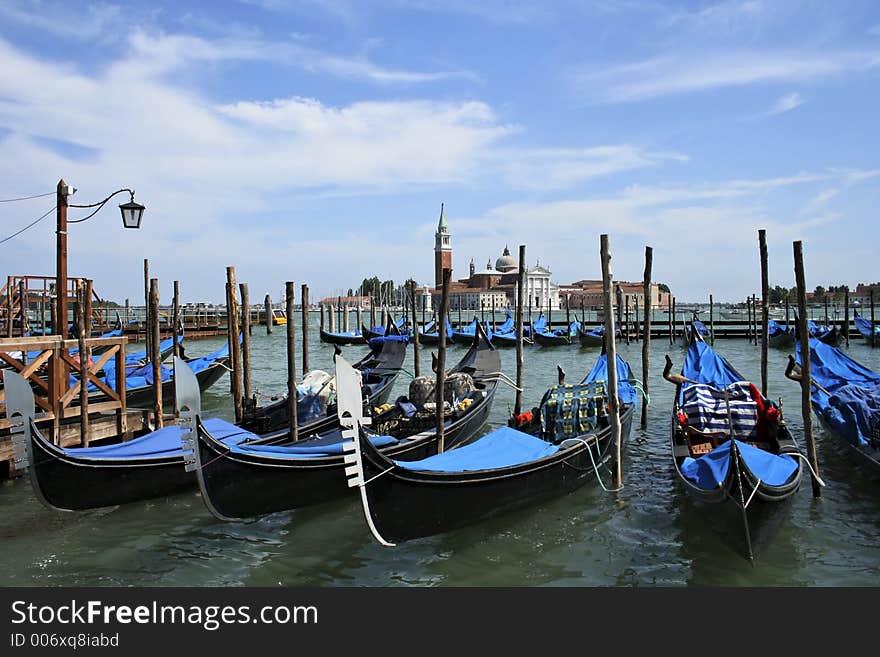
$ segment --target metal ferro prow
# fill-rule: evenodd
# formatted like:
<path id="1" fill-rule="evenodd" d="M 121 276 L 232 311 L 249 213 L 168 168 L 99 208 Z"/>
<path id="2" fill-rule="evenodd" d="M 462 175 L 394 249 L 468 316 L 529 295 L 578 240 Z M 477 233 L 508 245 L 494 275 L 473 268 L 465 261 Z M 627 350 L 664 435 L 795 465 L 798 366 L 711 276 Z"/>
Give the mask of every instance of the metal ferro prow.
<path id="1" fill-rule="evenodd" d="M 187 430 L 181 431 L 180 438 L 185 470 L 189 473 L 199 468 L 198 458 L 196 417 L 201 414 L 200 401 L 200 391 L 197 379 L 188 364 L 179 357 L 174 357 L 175 393 L 180 416 L 182 428 Z"/>
<path id="2" fill-rule="evenodd" d="M 361 373 L 350 365 L 341 355 L 335 355 L 337 398 L 337 413 L 342 429 L 344 461 L 346 465 L 345 471 L 349 487 L 356 487 L 364 484 L 363 470 L 360 451 L 358 442 L 360 426 L 371 424 L 371 418 L 364 416 L 363 409 L 362 384 Z"/>
<path id="3" fill-rule="evenodd" d="M 35 405 L 33 391 L 26 379 L 16 372 L 6 371 L 4 375 L 4 386 L 6 394 L 6 414 L 11 426 L 11 440 L 14 464 L 16 469 L 25 470 L 32 465 L 32 458 L 29 432 L 31 422 L 35 415 Z"/>

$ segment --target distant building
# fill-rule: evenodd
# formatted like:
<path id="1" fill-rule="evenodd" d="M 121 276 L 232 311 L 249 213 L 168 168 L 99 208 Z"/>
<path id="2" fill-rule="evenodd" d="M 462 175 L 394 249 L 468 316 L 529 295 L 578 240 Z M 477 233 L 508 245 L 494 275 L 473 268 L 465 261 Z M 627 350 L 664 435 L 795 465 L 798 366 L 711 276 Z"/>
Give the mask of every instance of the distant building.
<path id="1" fill-rule="evenodd" d="M 570 308 L 580 308 L 582 302 L 585 309 L 592 310 L 601 310 L 604 306 L 603 284 L 601 280 L 584 279 L 560 288 L 559 294 L 564 299 L 570 299 Z M 629 297 L 631 308 L 636 301 L 640 309 L 645 307 L 644 296 L 644 287 L 642 282 L 613 281 L 612 305 L 616 308 L 619 303 L 625 303 L 625 298 Z M 663 292 L 657 283 L 652 283 L 650 289 L 650 307 L 654 310 L 662 310 L 667 308 L 670 300 L 670 293 Z"/>

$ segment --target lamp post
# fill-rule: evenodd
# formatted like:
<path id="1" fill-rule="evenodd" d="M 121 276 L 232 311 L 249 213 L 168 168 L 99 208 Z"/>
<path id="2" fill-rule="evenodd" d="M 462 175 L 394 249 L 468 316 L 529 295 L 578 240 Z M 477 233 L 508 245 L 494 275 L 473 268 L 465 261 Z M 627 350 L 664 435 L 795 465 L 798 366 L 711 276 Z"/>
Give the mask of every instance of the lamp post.
<path id="1" fill-rule="evenodd" d="M 145 207 L 134 201 L 134 191 L 126 188 L 118 190 L 100 202 L 88 205 L 69 205 L 68 198 L 77 191 L 62 179 L 57 184 L 56 199 L 57 238 L 56 255 L 56 321 L 58 326 L 53 325 L 53 332 L 64 339 L 68 339 L 67 314 L 67 266 L 68 262 L 67 251 L 67 237 L 68 223 L 79 223 L 91 218 L 115 195 L 127 191 L 130 195 L 130 201 L 119 206 L 124 228 L 139 229 Z M 68 222 L 67 213 L 68 207 L 89 208 L 96 208 L 95 211 L 83 218 Z M 90 330 L 90 318 L 86 318 L 86 331 Z"/>

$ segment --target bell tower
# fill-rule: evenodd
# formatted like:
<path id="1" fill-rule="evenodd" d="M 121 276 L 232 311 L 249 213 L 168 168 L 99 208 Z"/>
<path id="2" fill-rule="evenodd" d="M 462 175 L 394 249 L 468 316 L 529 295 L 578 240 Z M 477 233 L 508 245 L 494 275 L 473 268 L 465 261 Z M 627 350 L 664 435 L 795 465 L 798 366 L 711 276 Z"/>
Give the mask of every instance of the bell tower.
<path id="1" fill-rule="evenodd" d="M 441 204 L 441 211 L 437 231 L 435 235 L 435 287 L 439 289 L 442 285 L 443 275 L 443 269 L 452 269 L 452 256 L 451 237 L 445 217 L 444 204 Z"/>

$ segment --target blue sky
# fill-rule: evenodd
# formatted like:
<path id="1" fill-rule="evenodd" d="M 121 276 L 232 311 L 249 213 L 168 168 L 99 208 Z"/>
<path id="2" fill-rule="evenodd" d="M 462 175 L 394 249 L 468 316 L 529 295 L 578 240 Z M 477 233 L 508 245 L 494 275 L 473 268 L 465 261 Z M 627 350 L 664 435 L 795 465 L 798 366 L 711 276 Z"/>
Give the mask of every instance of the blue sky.
<path id="1" fill-rule="evenodd" d="M 3 0 L 0 17 L 0 199 L 51 191 L 61 176 L 79 189 L 74 202 L 91 203 L 122 187 L 133 187 L 147 208 L 141 231 L 124 231 L 114 208 L 70 230 L 70 274 L 88 274 L 108 299 L 140 298 L 144 256 L 168 293 L 177 278 L 186 300 L 220 300 L 228 264 L 256 295 L 277 294 L 286 279 L 309 283 L 314 297 L 351 287 L 367 275 L 432 282 L 433 234 L 442 201 L 453 235 L 455 276 L 464 276 L 472 256 L 480 269 L 506 245 L 526 244 L 530 265 L 540 258 L 558 282 L 599 277 L 599 233 L 610 234 L 615 278 L 640 280 L 645 245 L 654 246 L 654 278 L 668 283 L 680 300 L 740 300 L 760 287 L 756 229 L 768 229 L 771 284 L 793 285 L 792 240 L 804 240 L 808 285 L 877 280 L 877 209 L 880 195 L 877 118 L 880 114 L 880 3 L 722 0 L 718 2 L 465 0 L 232 0 L 224 2 L 87 3 Z M 0 248 L 0 274 L 55 272 L 52 216 Z M 52 199 L 0 204 L 0 240 L 50 209 Z"/>

